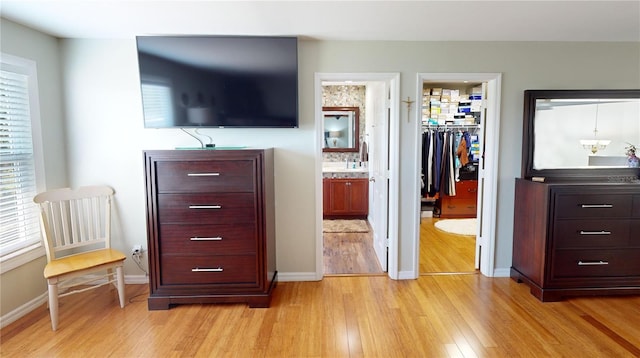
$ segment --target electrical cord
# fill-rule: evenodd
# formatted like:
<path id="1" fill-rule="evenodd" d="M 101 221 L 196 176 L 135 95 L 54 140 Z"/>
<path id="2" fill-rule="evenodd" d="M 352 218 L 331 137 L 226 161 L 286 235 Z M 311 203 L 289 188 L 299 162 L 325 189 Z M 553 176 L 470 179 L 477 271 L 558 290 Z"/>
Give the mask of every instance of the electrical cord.
<path id="1" fill-rule="evenodd" d="M 145 274 L 147 277 L 148 275 L 148 273 L 142 265 L 141 261 L 139 256 L 135 254 L 132 254 L 132 259 L 137 265 Z"/>
<path id="2" fill-rule="evenodd" d="M 144 269 L 140 260 L 140 257 L 137 255 L 132 253 L 131 258 L 132 256 L 132 259 L 140 269 L 144 272 L 146 276 L 148 276 L 148 272 Z M 129 298 L 129 303 L 139 302 L 143 302 L 141 301 L 134 301 L 134 299 L 138 298 L 138 297 L 147 295 L 147 292 L 136 295 L 135 295 Z"/>

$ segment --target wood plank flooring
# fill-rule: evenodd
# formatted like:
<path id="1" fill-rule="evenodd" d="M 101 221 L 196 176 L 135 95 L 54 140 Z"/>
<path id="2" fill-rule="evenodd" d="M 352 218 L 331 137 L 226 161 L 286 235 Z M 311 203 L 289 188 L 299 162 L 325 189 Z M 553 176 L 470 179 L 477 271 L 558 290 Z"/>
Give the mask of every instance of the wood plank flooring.
<path id="1" fill-rule="evenodd" d="M 435 218 L 422 218 L 420 229 L 420 265 L 419 269 L 421 274 L 446 273 L 475 273 L 475 237 L 451 234 L 436 229 L 434 225 L 439 219 Z M 324 275 L 357 274 L 383 274 L 373 248 L 373 240 L 371 231 L 367 233 L 323 233 L 324 259 Z"/>
<path id="2" fill-rule="evenodd" d="M 147 285 L 127 285 L 126 290 L 130 301 L 123 310 L 118 305 L 116 291 L 109 287 L 61 298 L 59 331 L 51 331 L 46 304 L 0 331 L 0 357 L 361 357 L 638 357 L 640 353 L 640 297 L 576 298 L 562 302 L 542 303 L 529 294 L 529 288 L 508 278 L 487 278 L 481 275 L 430 275 L 413 280 L 395 281 L 383 276 L 360 276 L 328 277 L 318 282 L 281 282 L 275 290 L 271 309 L 251 309 L 243 304 L 181 305 L 165 311 L 147 311 Z"/>
<path id="3" fill-rule="evenodd" d="M 444 273 L 475 273 L 475 237 L 462 235 L 451 234 L 435 228 L 434 224 L 440 219 L 436 218 L 427 217 L 421 218 L 420 229 L 420 262 L 419 271 L 421 274 Z"/>
<path id="4" fill-rule="evenodd" d="M 323 233 L 323 243 L 324 275 L 379 274 L 384 274 L 376 256 L 373 246 L 373 238 L 371 229 L 366 233 Z"/>

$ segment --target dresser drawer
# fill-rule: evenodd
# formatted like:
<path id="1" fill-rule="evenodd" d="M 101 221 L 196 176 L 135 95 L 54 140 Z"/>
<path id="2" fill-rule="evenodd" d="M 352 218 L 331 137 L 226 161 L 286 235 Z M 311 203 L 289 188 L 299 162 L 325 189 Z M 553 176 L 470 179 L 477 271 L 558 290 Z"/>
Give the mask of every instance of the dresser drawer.
<path id="1" fill-rule="evenodd" d="M 204 224 L 247 223 L 256 223 L 256 209 L 255 196 L 250 193 L 219 193 L 217 194 L 162 194 L 158 195 L 158 219 L 160 223 L 181 223 Z"/>
<path id="2" fill-rule="evenodd" d="M 459 215 L 471 215 L 475 216 L 477 212 L 477 208 L 475 199 L 462 199 L 451 197 L 442 199 L 441 210 L 442 215 L 454 214 Z"/>
<path id="3" fill-rule="evenodd" d="M 257 245 L 255 238 L 257 234 L 255 224 L 230 225 L 214 225 L 170 224 L 160 224 L 161 246 L 162 253 L 183 254 L 247 254 L 256 253 Z"/>
<path id="4" fill-rule="evenodd" d="M 241 255 L 219 256 L 215 255 L 207 256 L 185 256 L 161 255 L 161 262 L 162 272 L 161 276 L 162 284 L 170 285 L 177 284 L 239 284 L 256 283 L 258 274 L 257 264 L 255 255 Z"/>
<path id="5" fill-rule="evenodd" d="M 474 203 L 477 197 L 477 191 L 478 189 L 476 180 L 462 180 L 455 183 L 456 193 L 455 198 L 464 199 L 472 199 Z"/>
<path id="6" fill-rule="evenodd" d="M 632 201 L 633 199 L 633 203 L 632 216 L 635 218 L 640 219 L 640 195 L 634 195 Z"/>
<path id="7" fill-rule="evenodd" d="M 557 248 L 582 248 L 605 247 L 624 247 L 628 245 L 629 241 L 631 224 L 630 220 L 606 219 L 579 219 L 577 220 L 556 220 L 554 228 L 554 246 Z"/>
<path id="8" fill-rule="evenodd" d="M 161 161 L 156 164 L 157 183 L 158 192 L 253 192 L 255 189 L 255 183 L 254 162 L 249 160 L 239 160 L 235 161 L 223 160 L 211 160 L 207 161 L 187 161 L 183 162 L 173 161 Z"/>
<path id="9" fill-rule="evenodd" d="M 456 183 L 456 196 L 442 195 L 436 204 L 437 213 L 440 218 L 471 218 L 476 217 L 477 209 L 477 180 L 463 180 Z"/>
<path id="10" fill-rule="evenodd" d="M 560 193 L 556 197 L 555 217 L 560 218 L 587 218 L 610 217 L 627 217 L 631 214 L 632 202 L 632 198 L 630 195 L 608 194 L 564 194 Z"/>
<path id="11" fill-rule="evenodd" d="M 618 276 L 640 276 L 640 249 L 612 249 L 608 250 L 561 250 L 555 251 L 552 266 L 552 277 L 557 278 L 597 277 Z"/>

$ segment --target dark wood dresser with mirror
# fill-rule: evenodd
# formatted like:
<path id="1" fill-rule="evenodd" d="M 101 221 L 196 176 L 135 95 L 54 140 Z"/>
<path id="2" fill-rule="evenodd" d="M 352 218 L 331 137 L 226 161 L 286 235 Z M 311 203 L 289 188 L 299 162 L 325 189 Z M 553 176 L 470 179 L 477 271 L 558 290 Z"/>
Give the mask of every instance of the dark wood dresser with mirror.
<path id="1" fill-rule="evenodd" d="M 161 150 L 144 152 L 146 179 L 147 217 L 150 288 L 148 306 L 149 310 L 168 309 L 171 304 L 196 303 L 245 302 L 251 307 L 268 307 L 277 279 L 275 252 L 275 225 L 273 149 L 243 149 L 239 150 Z"/>
<path id="2" fill-rule="evenodd" d="M 634 165 L 629 149 L 640 145 L 640 90 L 528 90 L 524 96 L 524 120 L 522 177 L 515 180 L 515 195 L 512 278 L 529 285 L 531 293 L 542 301 L 557 301 L 570 296 L 640 294 L 640 169 Z"/>

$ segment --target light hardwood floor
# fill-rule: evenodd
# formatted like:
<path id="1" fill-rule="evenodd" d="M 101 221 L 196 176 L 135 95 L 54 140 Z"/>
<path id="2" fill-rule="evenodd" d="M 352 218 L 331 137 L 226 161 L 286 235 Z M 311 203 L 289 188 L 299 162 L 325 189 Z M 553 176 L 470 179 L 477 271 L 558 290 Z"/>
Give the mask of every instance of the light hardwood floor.
<path id="1" fill-rule="evenodd" d="M 118 307 L 116 291 L 106 287 L 61 299 L 59 330 L 52 332 L 46 304 L 0 331 L 0 357 L 352 357 L 640 357 L 640 296 L 575 298 L 561 302 L 542 303 L 530 295 L 528 287 L 507 278 L 488 278 L 481 275 L 424 275 L 415 280 L 393 281 L 384 275 L 329 275 L 319 282 L 282 282 L 275 288 L 271 309 L 249 309 L 245 304 L 181 305 L 166 311 L 147 311 L 147 285 L 127 285 L 128 303 L 123 310 Z M 451 270 L 450 260 L 434 260 L 431 264 L 421 251 L 421 272 Z M 432 230 L 435 219 L 422 220 L 421 230 Z M 439 244 L 421 242 L 421 247 Z M 342 237 L 339 241 L 353 241 Z"/>
<path id="2" fill-rule="evenodd" d="M 275 288 L 271 309 L 251 309 L 242 304 L 181 305 L 165 311 L 147 311 L 147 285 L 127 285 L 126 290 L 130 301 L 123 310 L 118 305 L 116 291 L 108 287 L 61 298 L 59 330 L 53 333 L 45 305 L 0 331 L 0 357 L 356 357 L 640 357 L 640 297 L 579 298 L 553 303 L 542 303 L 529 294 L 528 287 L 507 278 L 487 278 L 481 275 L 430 275 L 413 280 L 395 281 L 383 276 L 360 276 L 330 277 L 318 282 L 282 282 Z"/>
<path id="3" fill-rule="evenodd" d="M 420 274 L 447 273 L 475 273 L 475 237 L 451 234 L 436 229 L 434 225 L 439 219 L 434 218 L 422 218 L 420 229 Z M 363 274 L 384 274 L 379 264 L 373 249 L 372 231 L 368 233 L 323 233 L 324 245 L 324 275 Z"/>
<path id="4" fill-rule="evenodd" d="M 420 261 L 419 272 L 422 274 L 445 273 L 475 273 L 475 237 L 462 235 L 450 234 L 435 228 L 434 224 L 440 219 L 436 218 L 427 217 L 421 218 L 420 231 Z"/>

